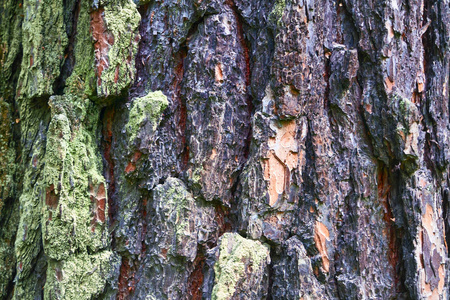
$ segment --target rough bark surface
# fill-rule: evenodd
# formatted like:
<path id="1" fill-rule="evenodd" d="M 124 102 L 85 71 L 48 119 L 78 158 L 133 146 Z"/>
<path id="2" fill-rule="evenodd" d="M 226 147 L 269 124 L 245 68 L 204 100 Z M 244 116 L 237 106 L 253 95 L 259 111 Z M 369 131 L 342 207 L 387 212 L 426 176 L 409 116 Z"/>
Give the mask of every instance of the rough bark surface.
<path id="1" fill-rule="evenodd" d="M 87 0 L 1 0 L 0 11 L 0 299 L 448 299 L 450 284 L 449 250 L 450 223 L 449 180 L 450 140 L 450 2 L 446 0 Z"/>

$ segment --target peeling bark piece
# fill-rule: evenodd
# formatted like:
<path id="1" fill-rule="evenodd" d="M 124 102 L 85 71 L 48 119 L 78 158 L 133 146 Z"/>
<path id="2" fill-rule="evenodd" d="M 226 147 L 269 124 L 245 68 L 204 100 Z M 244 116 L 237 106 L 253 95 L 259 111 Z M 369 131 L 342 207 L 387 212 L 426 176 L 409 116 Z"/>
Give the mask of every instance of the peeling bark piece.
<path id="1" fill-rule="evenodd" d="M 316 248 L 317 248 L 322 258 L 322 265 L 325 271 L 325 272 L 329 272 L 329 267 L 330 265 L 329 258 L 327 250 L 327 243 L 330 239 L 330 234 L 328 228 L 322 223 L 318 221 L 316 221 L 314 240 L 316 244 Z"/>
<path id="2" fill-rule="evenodd" d="M 272 127 L 276 133 L 275 138 L 269 138 L 268 144 L 269 150 L 267 156 L 267 160 L 263 160 L 264 179 L 268 181 L 269 195 L 269 205 L 273 207 L 276 203 L 279 197 L 285 193 L 289 194 L 289 187 L 291 183 L 291 171 L 298 166 L 298 153 L 296 139 L 297 130 L 295 121 L 281 122 L 279 129 L 274 123 Z"/>

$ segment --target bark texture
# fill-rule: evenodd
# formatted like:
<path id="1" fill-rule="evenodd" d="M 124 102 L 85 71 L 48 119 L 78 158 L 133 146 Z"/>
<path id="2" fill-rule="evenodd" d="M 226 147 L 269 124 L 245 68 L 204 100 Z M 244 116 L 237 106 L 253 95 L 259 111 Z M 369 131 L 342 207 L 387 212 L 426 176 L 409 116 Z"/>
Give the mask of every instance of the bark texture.
<path id="1" fill-rule="evenodd" d="M 0 299 L 448 299 L 450 283 L 449 251 L 450 235 L 449 169 L 450 1 L 444 0 L 1 0 L 0 13 Z"/>

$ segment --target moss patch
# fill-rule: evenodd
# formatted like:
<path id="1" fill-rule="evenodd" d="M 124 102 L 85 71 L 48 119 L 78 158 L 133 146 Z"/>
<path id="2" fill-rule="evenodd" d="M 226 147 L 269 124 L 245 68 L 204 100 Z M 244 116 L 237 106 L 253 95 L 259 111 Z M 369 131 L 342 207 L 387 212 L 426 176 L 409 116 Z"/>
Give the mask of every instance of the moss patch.
<path id="1" fill-rule="evenodd" d="M 181 255 L 187 257 L 192 261 L 195 257 L 197 242 L 197 234 L 193 226 L 189 225 L 194 222 L 196 215 L 196 211 L 195 202 L 191 194 L 187 191 L 186 187 L 182 181 L 176 178 L 168 178 L 165 183 L 156 187 L 154 193 L 155 209 L 159 216 L 161 224 L 165 224 L 160 227 L 161 232 L 167 237 L 165 246 L 168 250 L 168 254 L 175 256 Z"/>
<path id="2" fill-rule="evenodd" d="M 275 2 L 272 10 L 269 17 L 269 21 L 275 25 L 280 26 L 282 25 L 282 17 L 283 17 L 286 6 L 286 0 L 276 0 Z"/>
<path id="3" fill-rule="evenodd" d="M 32 100 L 29 101 L 22 101 L 20 106 L 21 126 L 22 162 L 19 167 L 24 169 L 22 193 L 19 198 L 19 214 L 17 230 L 17 235 L 15 239 L 14 250 L 17 261 L 14 292 L 17 299 L 24 299 L 27 294 L 29 299 L 33 299 L 33 294 L 29 292 L 35 290 L 35 284 L 37 279 L 33 277 L 32 271 L 37 270 L 35 262 L 39 261 L 38 256 L 42 253 L 41 230 L 41 198 L 42 191 L 40 181 L 40 176 L 44 165 L 45 147 L 46 143 L 45 136 L 49 122 L 48 108 L 34 105 Z"/>
<path id="4" fill-rule="evenodd" d="M 1 216 L 3 203 L 5 199 L 11 195 L 13 184 L 13 175 L 15 170 L 15 166 L 14 162 L 15 152 L 14 147 L 11 147 L 12 141 L 12 134 L 11 130 L 12 124 L 10 105 L 8 104 L 0 97 L 0 214 Z"/>

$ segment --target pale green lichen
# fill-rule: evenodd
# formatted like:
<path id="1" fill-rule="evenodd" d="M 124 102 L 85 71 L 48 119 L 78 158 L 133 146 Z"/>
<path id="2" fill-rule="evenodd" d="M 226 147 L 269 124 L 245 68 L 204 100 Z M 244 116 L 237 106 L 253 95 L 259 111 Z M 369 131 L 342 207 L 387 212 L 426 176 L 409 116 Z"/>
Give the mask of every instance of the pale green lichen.
<path id="1" fill-rule="evenodd" d="M 197 167 L 189 170 L 188 174 L 189 174 L 190 187 L 195 191 L 200 190 L 202 189 L 202 185 L 203 181 L 202 180 L 203 172 L 204 170 L 202 165 L 200 165 Z"/>
<path id="2" fill-rule="evenodd" d="M 397 119 L 396 129 L 397 137 L 397 141 L 400 147 L 400 151 L 401 169 L 408 174 L 413 174 L 419 167 L 418 161 L 419 155 L 419 122 L 421 121 L 422 117 L 420 112 L 416 105 L 408 99 L 400 96 L 401 95 L 393 95 L 391 102 L 392 109 L 393 109 Z"/>
<path id="3" fill-rule="evenodd" d="M 92 38 L 90 30 L 90 20 L 91 18 L 89 13 L 90 1 L 86 0 L 81 0 L 79 16 L 77 24 L 77 28 L 76 43 L 74 49 L 74 55 L 75 65 L 71 75 L 66 81 L 66 85 L 65 94 L 83 94 L 92 97 L 96 92 L 96 79 L 94 57 L 94 50 Z"/>
<path id="4" fill-rule="evenodd" d="M 4 0 L 0 2 L 0 10 L 2 13 L 2 18 L 0 18 L 0 93 L 4 99 L 11 99 L 15 93 L 13 84 L 10 79 L 13 73 L 18 72 L 17 68 L 13 67 L 14 62 L 20 54 L 22 39 L 22 9 L 15 0 Z"/>
<path id="5" fill-rule="evenodd" d="M 120 258 L 111 251 L 106 250 L 90 255 L 83 253 L 78 255 L 74 255 L 63 261 L 50 260 L 47 269 L 47 279 L 44 288 L 44 299 L 74 299 L 85 300 L 94 299 L 104 292 L 107 282 L 111 280 L 109 277 L 112 270 L 117 269 L 120 264 Z"/>
<path id="6" fill-rule="evenodd" d="M 240 283 L 248 281 L 250 277 L 255 276 L 255 274 L 259 274 L 261 280 L 268 263 L 270 263 L 270 251 L 269 246 L 258 241 L 246 239 L 236 233 L 226 233 L 220 238 L 219 253 L 219 257 L 214 266 L 215 277 L 215 281 L 212 293 L 212 299 L 231 299 Z M 248 275 L 248 265 L 251 265 L 251 273 Z"/>
<path id="7" fill-rule="evenodd" d="M 139 98 L 134 99 L 130 110 L 128 122 L 126 126 L 127 133 L 130 143 L 135 140 L 140 129 L 146 122 L 150 122 L 152 126 L 153 131 L 155 131 L 161 120 L 161 116 L 162 112 L 166 109 L 168 105 L 168 101 L 166 96 L 160 91 L 150 92 L 146 96 Z"/>
<path id="8" fill-rule="evenodd" d="M 75 63 L 71 76 L 66 80 L 65 96 L 51 96 L 47 107 L 46 103 L 62 66 L 67 40 L 63 15 L 63 2 L 51 0 L 34 1 L 24 0 L 23 43 L 24 54 L 17 89 L 19 98 L 22 151 L 21 155 L 24 169 L 22 194 L 19 199 L 20 206 L 16 215 L 20 215 L 14 250 L 17 259 L 14 292 L 14 299 L 33 299 L 42 292 L 43 280 L 38 278 L 48 264 L 44 297 L 48 299 L 92 299 L 104 292 L 108 273 L 121 262 L 118 258 L 114 259 L 109 247 L 109 239 L 106 226 L 108 213 L 106 182 L 102 174 L 103 168 L 98 142 L 100 108 L 90 100 L 96 93 L 96 87 L 93 45 L 90 30 L 89 0 L 81 0 L 73 59 Z M 0 53 L 2 66 L 7 64 Z M 57 277 L 54 272 L 56 265 L 59 269 Z M 36 262 L 42 266 L 37 270 Z M 3 247 L 0 254 L 3 260 Z"/>
<path id="9" fill-rule="evenodd" d="M 43 131 L 47 127 L 29 122 L 40 118 L 40 114 L 34 114 L 31 106 L 23 105 L 22 109 L 23 115 L 28 116 L 23 125 L 23 136 L 29 138 L 30 133 L 36 137 L 47 136 L 46 140 L 39 138 L 33 143 L 30 161 L 26 168 L 23 193 L 20 198 L 20 219 L 15 247 L 17 259 L 17 271 L 15 291 L 16 299 L 34 298 L 29 292 L 33 285 L 32 274 L 33 263 L 42 249 L 41 243 L 46 256 L 50 261 L 69 262 L 77 257 L 93 255 L 98 264 L 104 264 L 103 256 L 94 254 L 107 248 L 109 244 L 105 220 L 93 219 L 97 190 L 102 186 L 101 198 L 104 202 L 104 216 L 107 216 L 106 184 L 102 172 L 103 165 L 97 144 L 97 128 L 100 109 L 94 105 L 92 101 L 76 96 L 53 96 L 50 101 L 51 117 L 48 131 Z M 71 284 L 61 283 L 60 287 L 74 293 L 76 290 Z M 76 282 L 77 277 L 71 279 L 68 271 L 66 277 L 69 282 Z"/>
<path id="10" fill-rule="evenodd" d="M 268 19 L 276 25 L 281 26 L 282 22 L 282 17 L 283 17 L 286 6 L 286 0 L 276 0 L 273 7 Z"/>
<path id="11" fill-rule="evenodd" d="M 18 94 L 23 97 L 39 97 L 53 94 L 53 84 L 60 74 L 60 68 L 64 60 L 64 53 L 68 40 L 65 29 L 63 14 L 63 6 L 59 0 L 44 0 L 40 1 L 30 0 L 23 0 L 24 18 L 22 28 L 23 34 L 22 38 L 23 56 L 20 77 L 19 75 Z"/>
<path id="12" fill-rule="evenodd" d="M 419 110 L 416 105 L 408 99 L 397 94 L 393 94 L 390 99 L 390 106 L 392 113 L 392 115 L 398 119 L 398 121 L 402 122 L 407 129 L 411 124 L 411 123 L 420 121 L 420 114 Z"/>
<path id="13" fill-rule="evenodd" d="M 93 221 L 95 195 L 91 195 L 100 186 L 107 187 L 102 174 L 102 161 L 97 148 L 96 125 L 99 111 L 89 99 L 81 99 L 76 97 L 62 96 L 53 96 L 50 101 L 52 112 L 52 118 L 47 135 L 47 140 L 45 160 L 46 164 L 44 170 L 42 182 L 43 188 L 48 195 L 49 188 L 53 187 L 55 196 L 58 200 L 55 207 L 46 206 L 42 218 L 44 248 L 46 253 L 50 258 L 58 260 L 64 259 L 76 252 L 89 250 L 96 251 L 105 247 L 108 243 L 106 236 L 103 232 L 106 227 L 97 220 Z M 106 189 L 102 196 L 105 206 L 103 214 L 107 216 Z"/>
<path id="14" fill-rule="evenodd" d="M 13 278 L 13 274 L 16 260 L 14 250 L 14 241 L 16 233 L 18 216 L 19 211 L 17 200 L 11 203 L 2 210 L 4 202 L 7 198 L 14 197 L 15 193 L 14 188 L 14 174 L 18 168 L 14 161 L 15 153 L 12 137 L 12 125 L 10 105 L 8 104 L 0 97 L 0 224 L 2 224 L 0 231 L 0 299 L 6 298 L 7 288 L 9 283 Z"/>
<path id="15" fill-rule="evenodd" d="M 33 299 L 33 290 L 36 284 L 37 278 L 31 274 L 39 255 L 42 249 L 41 244 L 41 217 L 42 209 L 41 205 L 42 191 L 39 183 L 40 173 L 44 163 L 43 158 L 45 154 L 45 132 L 49 121 L 46 108 L 33 106 L 31 101 L 23 101 L 20 106 L 21 124 L 22 148 L 21 156 L 25 158 L 23 163 L 20 167 L 25 170 L 23 177 L 22 192 L 19 198 L 19 216 L 14 248 L 17 263 L 14 292 L 15 299 Z"/>
<path id="16" fill-rule="evenodd" d="M 399 100 L 400 112 L 402 115 L 405 121 L 409 122 L 410 121 L 417 121 L 419 117 L 419 112 L 417 106 L 408 99 L 407 98 L 399 97 L 400 98 Z"/>
<path id="17" fill-rule="evenodd" d="M 121 1 L 121 6 L 117 3 L 112 3 L 104 7 L 104 17 L 108 31 L 114 36 L 114 43 L 108 51 L 108 67 L 102 71 L 100 78 L 101 80 L 101 85 L 97 87 L 98 96 L 103 97 L 111 95 L 120 95 L 130 84 L 133 80 L 136 72 L 135 67 L 135 58 L 138 48 L 138 43 L 140 39 L 139 31 L 140 15 L 134 3 L 130 0 Z"/>

